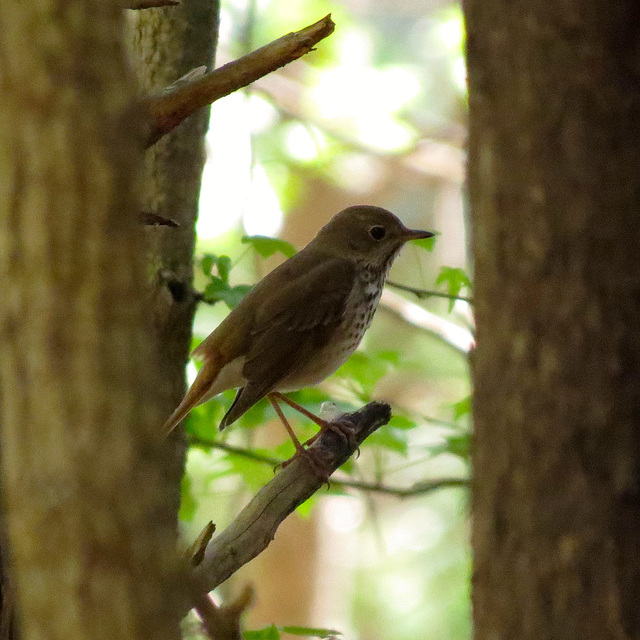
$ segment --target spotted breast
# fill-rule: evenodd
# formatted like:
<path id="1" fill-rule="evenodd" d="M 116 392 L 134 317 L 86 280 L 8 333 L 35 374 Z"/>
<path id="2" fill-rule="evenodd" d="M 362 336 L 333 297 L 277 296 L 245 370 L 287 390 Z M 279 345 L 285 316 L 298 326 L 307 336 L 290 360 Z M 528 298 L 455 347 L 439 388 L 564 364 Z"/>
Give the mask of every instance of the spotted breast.
<path id="1" fill-rule="evenodd" d="M 317 384 L 336 371 L 350 356 L 357 348 L 373 319 L 392 260 L 389 260 L 385 265 L 363 265 L 358 269 L 355 282 L 345 306 L 344 318 L 331 339 L 322 349 L 318 350 L 303 371 L 298 371 L 283 382 L 279 389 L 286 392 Z"/>

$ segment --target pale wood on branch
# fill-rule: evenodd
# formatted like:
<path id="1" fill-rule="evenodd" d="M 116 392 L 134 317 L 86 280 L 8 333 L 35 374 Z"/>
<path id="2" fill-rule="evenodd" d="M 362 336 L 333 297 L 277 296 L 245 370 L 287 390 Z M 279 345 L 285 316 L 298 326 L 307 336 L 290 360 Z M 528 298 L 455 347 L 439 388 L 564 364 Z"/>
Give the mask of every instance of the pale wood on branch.
<path id="1" fill-rule="evenodd" d="M 290 33 L 246 55 L 192 81 L 181 84 L 170 91 L 166 91 L 147 100 L 150 124 L 146 139 L 147 147 L 153 144 L 160 138 L 171 131 L 188 117 L 201 108 L 247 85 L 313 50 L 317 43 L 331 34 L 335 27 L 330 14 L 317 22 L 299 31 Z"/>
<path id="2" fill-rule="evenodd" d="M 202 602 L 201 596 L 219 585 L 266 548 L 273 538 L 278 527 L 285 518 L 323 486 L 325 482 L 305 459 L 296 458 L 263 487 L 227 528 L 209 542 L 201 561 L 192 571 L 193 607 Z M 338 435 L 329 431 L 324 433 L 309 449 L 310 454 L 320 460 L 327 469 L 332 472 L 345 463 L 363 441 L 376 430 L 390 420 L 391 412 L 389 405 L 374 401 L 356 412 L 342 416 L 352 422 L 354 427 L 354 441 L 349 444 Z"/>

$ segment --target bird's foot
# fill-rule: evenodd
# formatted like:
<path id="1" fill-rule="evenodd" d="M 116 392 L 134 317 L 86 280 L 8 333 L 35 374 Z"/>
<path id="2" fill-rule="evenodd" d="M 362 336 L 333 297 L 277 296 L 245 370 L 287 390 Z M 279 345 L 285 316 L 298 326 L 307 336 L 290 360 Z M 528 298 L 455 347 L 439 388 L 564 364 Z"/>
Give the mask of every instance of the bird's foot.
<path id="1" fill-rule="evenodd" d="M 284 469 L 294 461 L 299 458 L 304 460 L 314 474 L 330 487 L 329 478 L 333 471 L 333 470 L 327 463 L 323 461 L 322 457 L 315 454 L 320 453 L 316 450 L 312 451 L 302 448 L 297 450 L 295 454 L 290 458 L 277 465 L 274 470 L 275 471 L 279 468 Z"/>
<path id="2" fill-rule="evenodd" d="M 357 440 L 355 436 L 355 426 L 348 418 L 341 416 L 331 421 L 322 418 L 309 411 L 286 396 L 278 392 L 271 392 L 268 396 L 274 407 L 279 414 L 288 431 L 292 433 L 291 428 L 277 405 L 278 400 L 283 401 L 294 409 L 314 422 L 321 428 L 319 433 L 304 443 L 305 447 L 314 442 L 319 436 L 328 431 L 333 432 L 342 439 L 345 445 L 356 450 L 359 456 L 359 450 Z"/>
<path id="3" fill-rule="evenodd" d="M 323 421 L 319 423 L 321 428 L 318 433 L 304 443 L 304 446 L 307 447 L 317 440 L 323 433 L 330 432 L 336 435 L 341 440 L 343 444 L 351 449 L 355 450 L 357 457 L 360 455 L 360 451 L 357 440 L 355 436 L 355 426 L 353 422 L 347 418 L 343 417 L 339 417 L 332 421 Z"/>

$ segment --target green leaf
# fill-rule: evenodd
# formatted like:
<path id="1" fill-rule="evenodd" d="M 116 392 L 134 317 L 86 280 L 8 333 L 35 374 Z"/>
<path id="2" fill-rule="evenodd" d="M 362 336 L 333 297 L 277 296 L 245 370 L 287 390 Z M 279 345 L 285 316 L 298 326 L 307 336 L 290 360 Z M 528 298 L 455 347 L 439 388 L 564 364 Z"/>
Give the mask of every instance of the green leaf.
<path id="1" fill-rule="evenodd" d="M 351 383 L 356 382 L 363 392 L 358 395 L 364 400 L 369 400 L 376 384 L 388 371 L 390 366 L 387 361 L 369 355 L 364 352 L 356 351 L 338 370 L 336 375 L 346 381 Z"/>
<path id="2" fill-rule="evenodd" d="M 201 262 L 201 269 L 205 276 L 210 276 L 212 271 L 213 266 L 217 260 L 217 255 L 207 253 L 202 257 Z"/>
<path id="3" fill-rule="evenodd" d="M 188 475 L 184 473 L 181 483 L 181 498 L 179 512 L 179 520 L 185 522 L 191 521 L 195 513 L 197 506 L 197 502 L 193 494 L 192 489 L 191 481 Z"/>
<path id="4" fill-rule="evenodd" d="M 228 406 L 224 401 L 222 396 L 214 398 L 200 406 L 193 409 L 185 420 L 185 427 L 187 432 L 205 440 L 214 440 L 218 434 L 218 426 Z"/>
<path id="5" fill-rule="evenodd" d="M 340 470 L 348 475 L 352 475 L 354 473 L 355 467 L 354 457 L 353 456 L 347 459 L 343 465 L 341 465 Z M 332 491 L 333 484 L 330 488 Z M 339 491 L 342 492 L 342 490 Z"/>
<path id="6" fill-rule="evenodd" d="M 280 640 L 280 633 L 278 629 L 274 624 L 261 630 L 256 630 L 244 631 L 243 634 L 245 640 Z"/>
<path id="7" fill-rule="evenodd" d="M 237 286 L 224 289 L 217 292 L 218 299 L 224 301 L 230 309 L 235 308 L 252 288 L 250 285 L 237 285 Z"/>
<path id="8" fill-rule="evenodd" d="M 438 235 L 440 235 L 439 232 L 435 232 L 433 237 L 420 239 L 413 241 L 413 244 L 429 252 L 432 252 L 435 246 L 436 240 Z"/>
<path id="9" fill-rule="evenodd" d="M 445 453 L 457 456 L 468 462 L 470 456 L 471 436 L 470 432 L 466 433 L 453 435 L 446 437 L 444 442 L 430 449 L 432 457 Z"/>
<path id="10" fill-rule="evenodd" d="M 383 350 L 375 353 L 375 357 L 380 359 L 391 364 L 392 365 L 396 366 L 400 364 L 401 356 L 400 352 L 396 350 Z"/>
<path id="11" fill-rule="evenodd" d="M 253 492 L 258 490 L 273 478 L 275 472 L 270 467 L 260 462 L 242 457 L 234 454 L 228 454 L 228 460 L 234 472 L 240 475 L 249 489 Z"/>
<path id="12" fill-rule="evenodd" d="M 239 421 L 240 426 L 251 429 L 264 424 L 266 420 L 266 414 L 267 410 L 271 410 L 271 405 L 264 399 L 254 405 L 242 415 Z M 231 397 L 235 397 L 235 391 L 234 391 Z"/>
<path id="13" fill-rule="evenodd" d="M 397 431 L 387 426 L 384 426 L 368 437 L 366 442 L 369 444 L 376 444 L 386 449 L 394 451 L 403 455 L 406 455 L 408 450 L 408 444 L 407 437 L 404 431 Z"/>
<path id="14" fill-rule="evenodd" d="M 471 410 L 471 397 L 470 395 L 453 404 L 452 405 L 454 417 L 454 422 L 465 416 L 470 414 Z"/>
<path id="15" fill-rule="evenodd" d="M 321 638 L 329 638 L 342 635 L 342 633 L 338 631 L 329 629 L 295 626 L 285 626 L 280 628 L 281 631 L 292 635 L 307 636 L 311 636 Z"/>
<path id="16" fill-rule="evenodd" d="M 298 516 L 303 519 L 308 519 L 311 515 L 312 512 L 318 501 L 319 497 L 318 493 L 316 493 L 311 496 L 305 501 L 296 507 L 295 511 Z"/>
<path id="17" fill-rule="evenodd" d="M 207 300 L 212 302 L 221 299 L 219 293 L 228 289 L 228 284 L 226 283 L 220 278 L 216 276 L 210 276 L 209 282 L 205 288 L 204 295 Z"/>
<path id="18" fill-rule="evenodd" d="M 472 285 L 468 276 L 464 270 L 460 268 L 442 267 L 440 272 L 436 281 L 437 284 L 445 284 L 447 288 L 447 292 L 452 296 L 458 296 L 463 288 L 471 289 Z M 449 311 L 452 311 L 455 300 L 451 299 L 449 305 Z"/>
<path id="19" fill-rule="evenodd" d="M 253 236 L 244 236 L 241 240 L 243 244 L 250 244 L 258 254 L 265 258 L 269 257 L 274 254 L 280 252 L 288 258 L 296 254 L 296 249 L 289 243 L 283 240 L 266 236 L 257 235 Z"/>
<path id="20" fill-rule="evenodd" d="M 417 425 L 417 423 L 404 416 L 397 415 L 393 414 L 388 424 L 392 427 L 397 429 L 406 430 L 414 429 Z"/>
<path id="21" fill-rule="evenodd" d="M 231 268 L 231 260 L 228 256 L 224 255 L 217 258 L 217 268 L 220 279 L 224 282 L 228 284 L 229 277 L 229 273 Z"/>
<path id="22" fill-rule="evenodd" d="M 470 446 L 471 440 L 469 432 L 461 435 L 448 437 L 446 445 L 448 452 L 452 454 L 460 457 L 466 460 L 468 460 L 470 456 Z"/>

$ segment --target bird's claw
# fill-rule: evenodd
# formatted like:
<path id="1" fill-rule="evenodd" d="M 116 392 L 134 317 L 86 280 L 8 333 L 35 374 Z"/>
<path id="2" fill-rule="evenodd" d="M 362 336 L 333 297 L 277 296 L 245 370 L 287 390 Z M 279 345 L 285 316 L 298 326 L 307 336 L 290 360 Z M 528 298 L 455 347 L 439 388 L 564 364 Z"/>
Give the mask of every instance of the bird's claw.
<path id="1" fill-rule="evenodd" d="M 327 423 L 326 426 L 320 431 L 330 431 L 340 437 L 346 446 L 356 451 L 356 452 L 359 457 L 360 452 L 357 440 L 355 436 L 355 426 L 353 422 L 348 419 L 343 417 L 339 417 L 333 421 Z"/>
<path id="2" fill-rule="evenodd" d="M 320 454 L 321 449 L 317 449 L 309 450 L 309 446 L 315 442 L 322 434 L 328 431 L 334 434 L 342 441 L 343 445 L 355 451 L 357 458 L 360 454 L 360 449 L 355 434 L 355 425 L 348 418 L 340 417 L 330 422 L 328 421 L 323 424 L 319 432 L 298 448 L 292 457 L 274 466 L 274 473 L 281 469 L 285 468 L 298 458 L 303 458 L 309 466 L 314 474 L 330 487 L 329 477 L 334 470 L 324 463 Z"/>

